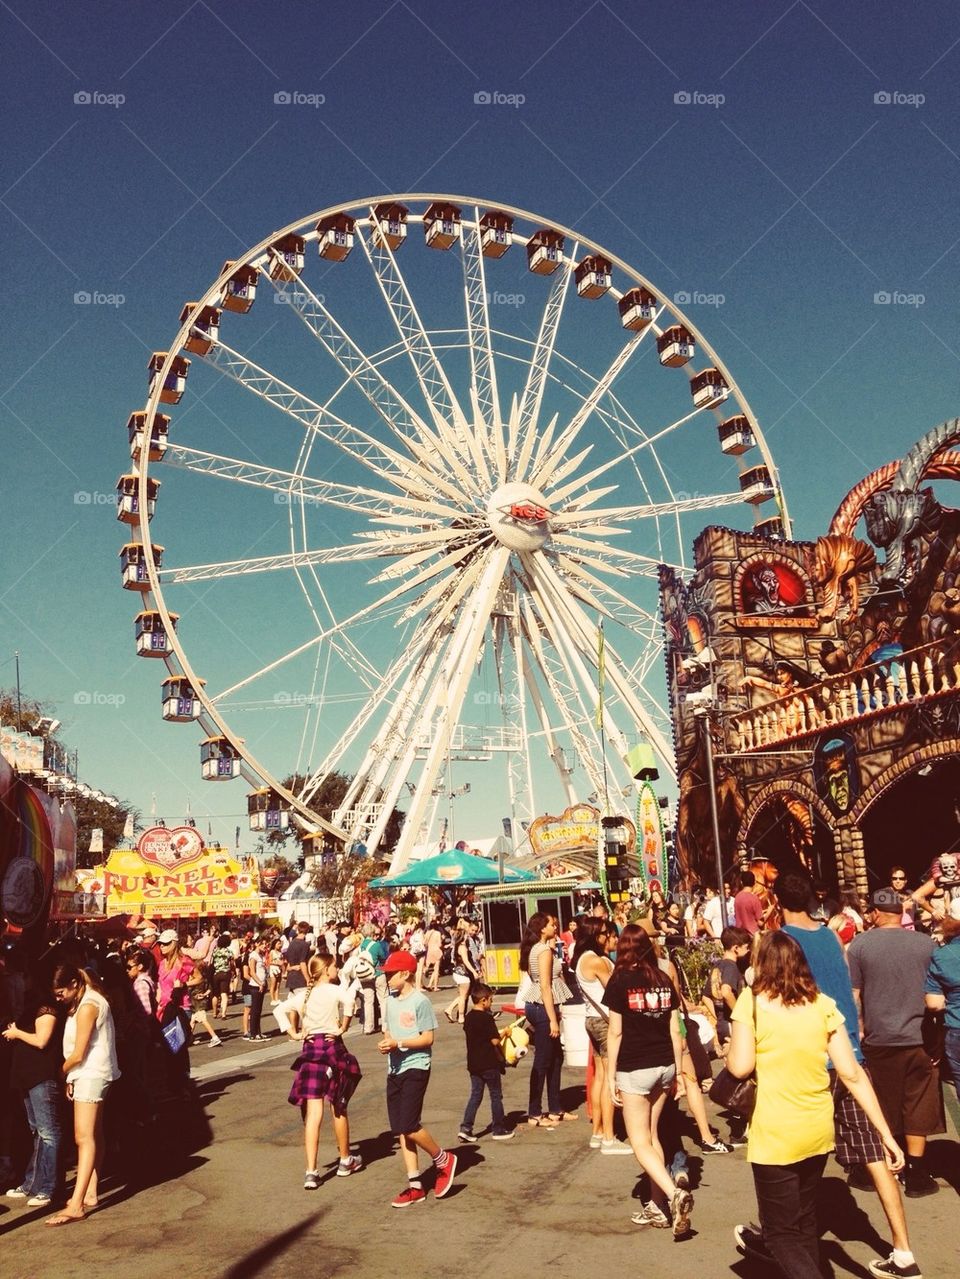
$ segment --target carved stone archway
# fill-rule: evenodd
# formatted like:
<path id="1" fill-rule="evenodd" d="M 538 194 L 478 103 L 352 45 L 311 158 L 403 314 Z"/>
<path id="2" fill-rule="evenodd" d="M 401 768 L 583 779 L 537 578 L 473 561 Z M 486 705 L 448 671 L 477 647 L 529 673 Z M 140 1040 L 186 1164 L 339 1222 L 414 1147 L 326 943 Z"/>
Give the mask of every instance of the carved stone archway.
<path id="1" fill-rule="evenodd" d="M 737 836 L 737 851 L 746 854 L 748 837 L 751 828 L 762 810 L 782 796 L 789 795 L 795 796 L 809 805 L 814 814 L 833 835 L 834 849 L 837 865 L 838 879 L 841 886 L 847 883 L 854 884 L 856 877 L 844 856 L 844 843 L 837 820 L 822 799 L 810 785 L 800 779 L 778 779 L 767 784 L 753 797 L 744 813 Z M 849 817 L 844 820 L 844 825 L 849 821 Z"/>

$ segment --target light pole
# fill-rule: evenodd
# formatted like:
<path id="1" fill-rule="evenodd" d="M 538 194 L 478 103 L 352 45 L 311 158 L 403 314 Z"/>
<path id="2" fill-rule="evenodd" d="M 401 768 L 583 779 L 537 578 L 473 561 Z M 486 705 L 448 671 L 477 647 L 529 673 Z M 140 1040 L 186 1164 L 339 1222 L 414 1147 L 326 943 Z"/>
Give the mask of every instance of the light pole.
<path id="1" fill-rule="evenodd" d="M 726 929 L 729 925 L 720 840 L 718 811 L 716 796 L 713 742 L 712 737 L 712 712 L 716 707 L 715 703 L 695 710 L 694 715 L 699 721 L 704 737 L 705 754 L 707 771 L 715 862 L 722 927 Z"/>

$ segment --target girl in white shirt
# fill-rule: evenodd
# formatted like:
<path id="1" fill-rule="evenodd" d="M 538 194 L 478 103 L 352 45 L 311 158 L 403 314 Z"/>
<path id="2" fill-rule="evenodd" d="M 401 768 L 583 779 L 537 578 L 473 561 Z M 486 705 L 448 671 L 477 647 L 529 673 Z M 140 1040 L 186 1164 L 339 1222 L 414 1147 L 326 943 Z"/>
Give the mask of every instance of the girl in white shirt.
<path id="1" fill-rule="evenodd" d="M 343 1001 L 348 992 L 339 984 L 335 960 L 328 956 L 312 958 L 308 964 L 309 985 L 303 1007 L 302 1029 L 298 1037 L 303 1041 L 301 1054 L 292 1065 L 297 1072 L 288 1100 L 301 1108 L 304 1121 L 304 1141 L 306 1161 L 304 1189 L 312 1190 L 319 1187 L 318 1150 L 325 1103 L 331 1107 L 335 1135 L 340 1155 L 337 1176 L 348 1176 L 362 1168 L 362 1157 L 351 1154 L 347 1103 L 361 1075 L 355 1057 L 345 1049 L 342 1038 L 350 1024 L 351 1016 Z"/>
<path id="2" fill-rule="evenodd" d="M 57 1227 L 83 1220 L 87 1211 L 97 1206 L 98 1177 L 103 1155 L 103 1102 L 110 1085 L 120 1074 L 116 1054 L 113 1017 L 108 1003 L 98 982 L 90 973 L 71 964 L 59 964 L 53 975 L 53 995 L 66 1011 L 63 1045 L 65 1057 L 62 1070 L 67 1083 L 67 1097 L 73 1102 L 77 1168 L 74 1191 L 63 1211 L 47 1219 L 47 1226 Z"/>

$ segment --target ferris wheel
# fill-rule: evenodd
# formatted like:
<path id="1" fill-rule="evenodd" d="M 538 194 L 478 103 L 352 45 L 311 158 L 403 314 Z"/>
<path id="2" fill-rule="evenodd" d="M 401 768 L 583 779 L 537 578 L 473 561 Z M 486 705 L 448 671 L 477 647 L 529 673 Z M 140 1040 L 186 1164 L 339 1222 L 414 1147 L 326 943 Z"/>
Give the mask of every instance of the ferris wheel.
<path id="1" fill-rule="evenodd" d="M 137 652 L 164 660 L 163 717 L 200 725 L 202 777 L 248 780 L 255 826 L 286 825 L 290 813 L 308 829 L 375 852 L 398 802 L 408 808 L 391 867 L 400 870 L 431 827 L 455 763 L 483 764 L 492 822 L 509 813 L 515 834 L 535 815 L 594 796 L 624 795 L 651 748 L 668 774 L 674 770 L 656 604 L 658 564 L 686 567 L 684 548 L 706 522 L 750 523 L 769 538 L 789 536 L 789 520 L 776 468 L 753 413 L 726 366 L 679 307 L 626 262 L 574 231 L 516 208 L 460 196 L 409 194 L 338 204 L 279 230 L 224 266 L 206 292 L 184 306 L 171 345 L 150 358 L 148 402 L 127 423 L 133 467 L 118 481 L 118 516 L 131 530 L 120 555 L 123 586 L 139 593 Z M 337 771 L 352 779 L 330 822 L 311 806 Z M 293 793 L 277 778 L 306 777 Z"/>

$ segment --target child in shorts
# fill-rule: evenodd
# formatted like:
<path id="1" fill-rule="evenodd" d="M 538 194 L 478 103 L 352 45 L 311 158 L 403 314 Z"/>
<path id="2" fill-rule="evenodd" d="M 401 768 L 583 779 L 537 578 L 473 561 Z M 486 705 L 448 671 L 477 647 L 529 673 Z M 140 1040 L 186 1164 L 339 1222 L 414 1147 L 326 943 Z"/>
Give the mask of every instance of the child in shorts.
<path id="1" fill-rule="evenodd" d="M 423 1150 L 432 1160 L 435 1168 L 434 1191 L 436 1199 L 444 1197 L 452 1187 L 458 1159 L 452 1151 L 442 1150 L 422 1123 L 422 1105 L 430 1075 L 432 1045 L 438 1024 L 429 998 L 414 986 L 418 960 L 410 952 L 401 950 L 389 955 L 382 966 L 388 987 L 384 1034 L 377 1047 L 380 1053 L 388 1056 L 386 1098 L 390 1129 L 400 1139 L 400 1150 L 407 1178 L 406 1187 L 391 1201 L 394 1208 L 405 1208 L 424 1201 L 426 1197 L 419 1170 L 419 1150 Z"/>

